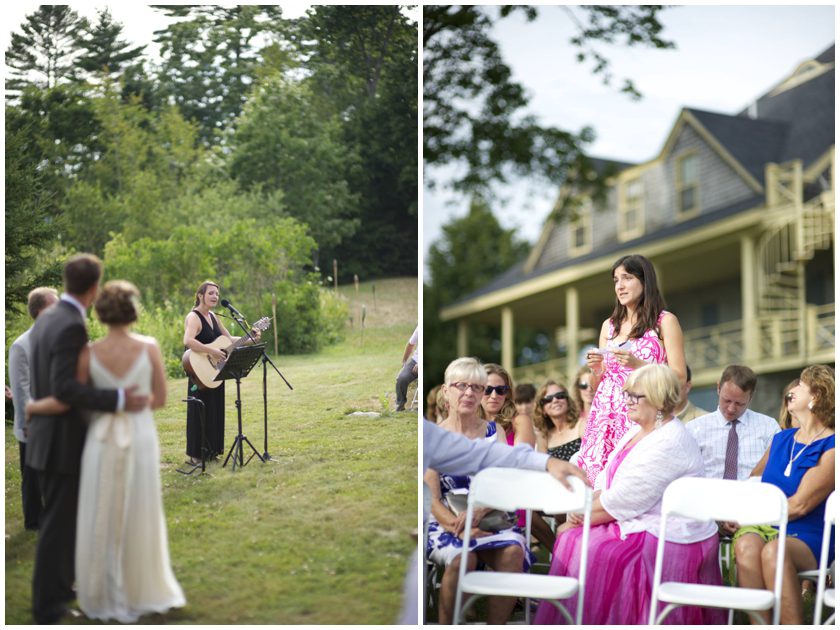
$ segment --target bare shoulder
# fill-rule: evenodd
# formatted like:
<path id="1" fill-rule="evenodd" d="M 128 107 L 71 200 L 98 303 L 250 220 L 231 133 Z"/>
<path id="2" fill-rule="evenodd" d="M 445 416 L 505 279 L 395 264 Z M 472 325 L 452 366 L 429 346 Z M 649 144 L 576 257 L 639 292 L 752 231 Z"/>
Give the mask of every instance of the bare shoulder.
<path id="1" fill-rule="evenodd" d="M 662 316 L 661 324 L 664 329 L 679 327 L 679 321 L 677 317 L 673 313 L 666 311 Z"/>
<path id="2" fill-rule="evenodd" d="M 192 323 L 198 322 L 198 315 L 193 311 L 191 311 L 186 315 L 185 320 L 185 325 L 190 325 L 188 324 Z"/>
<path id="3" fill-rule="evenodd" d="M 150 347 L 150 349 L 160 347 L 157 341 L 154 337 L 140 334 L 138 333 L 131 333 L 131 337 L 136 341 L 146 346 Z"/>

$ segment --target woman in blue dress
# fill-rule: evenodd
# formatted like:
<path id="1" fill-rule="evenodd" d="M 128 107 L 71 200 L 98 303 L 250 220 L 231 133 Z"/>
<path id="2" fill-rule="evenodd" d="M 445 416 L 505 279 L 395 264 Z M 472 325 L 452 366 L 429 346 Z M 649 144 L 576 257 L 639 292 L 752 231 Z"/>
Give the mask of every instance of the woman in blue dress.
<path id="1" fill-rule="evenodd" d="M 516 525 L 514 514 L 510 524 L 500 526 L 492 531 L 482 530 L 478 525 L 488 510 L 477 509 L 472 524 L 465 523 L 465 510 L 458 513 L 450 508 L 448 497 L 461 495 L 462 500 L 468 492 L 471 478 L 467 476 L 450 476 L 428 469 L 424 477 L 432 498 L 428 527 L 427 558 L 445 568 L 441 582 L 439 605 L 439 624 L 452 624 L 465 526 L 470 528 L 471 536 L 467 570 L 475 570 L 480 562 L 499 572 L 521 572 L 529 568 L 530 556 L 523 533 Z M 479 412 L 488 377 L 483 366 L 474 358 L 459 358 L 446 368 L 444 389 L 449 406 L 448 417 L 438 426 L 471 439 L 506 442 L 504 431 L 497 430 L 497 424 L 480 419 Z M 490 597 L 488 601 L 487 624 L 505 624 L 517 600 L 510 597 Z"/>
<path id="2" fill-rule="evenodd" d="M 826 499 L 835 488 L 834 371 L 825 365 L 814 365 L 803 369 L 798 383 L 789 393 L 788 411 L 800 426 L 776 433 L 768 450 L 753 470 L 753 475 L 761 475 L 762 481 L 779 487 L 788 498 L 788 521 L 781 603 L 781 624 L 803 624 L 803 609 L 798 572 L 816 568 L 820 556 Z M 779 532 L 774 527 L 743 527 L 735 535 L 735 550 L 739 587 L 773 590 Z M 833 534 L 830 542 L 829 563 L 834 559 L 834 539 Z M 771 622 L 768 612 L 766 622 Z"/>

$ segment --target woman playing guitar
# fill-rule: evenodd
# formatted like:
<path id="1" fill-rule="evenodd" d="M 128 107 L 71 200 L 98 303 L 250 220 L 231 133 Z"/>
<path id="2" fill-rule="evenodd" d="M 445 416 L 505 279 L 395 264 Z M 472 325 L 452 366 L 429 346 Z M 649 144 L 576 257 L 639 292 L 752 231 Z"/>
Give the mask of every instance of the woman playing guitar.
<path id="1" fill-rule="evenodd" d="M 232 343 L 238 339 L 230 334 L 216 314 L 211 312 L 216 306 L 220 298 L 219 285 L 211 281 L 204 281 L 196 291 L 194 308 L 186 317 L 185 322 L 184 345 L 186 349 L 208 355 L 215 360 L 224 359 L 226 355 L 223 351 L 208 345 L 221 336 L 227 337 Z M 215 458 L 224 452 L 224 423 L 225 407 L 224 384 L 214 389 L 203 389 L 191 377 L 188 381 L 188 396 L 193 396 L 204 402 L 206 447 L 207 451 L 206 458 Z M 200 464 L 202 455 L 200 412 L 197 405 L 190 403 L 187 407 L 186 452 L 190 464 Z M 255 336 L 258 340 L 261 333 L 257 329 Z"/>

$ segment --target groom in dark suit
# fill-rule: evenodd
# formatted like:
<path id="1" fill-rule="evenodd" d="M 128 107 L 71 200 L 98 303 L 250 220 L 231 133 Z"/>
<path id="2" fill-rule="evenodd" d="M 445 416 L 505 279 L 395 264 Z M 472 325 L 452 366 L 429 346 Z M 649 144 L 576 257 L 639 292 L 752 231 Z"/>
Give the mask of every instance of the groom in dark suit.
<path id="1" fill-rule="evenodd" d="M 28 425 L 29 441 L 26 453 L 26 464 L 38 472 L 44 503 L 38 539 L 33 580 L 33 614 L 37 623 L 57 623 L 66 611 L 66 604 L 76 598 L 73 591 L 77 503 L 81 457 L 87 427 L 79 409 L 106 411 L 138 411 L 147 405 L 149 397 L 134 393 L 134 388 L 124 390 L 98 390 L 75 380 L 78 356 L 88 341 L 86 326 L 86 312 L 96 297 L 102 272 L 102 262 L 91 254 L 81 254 L 71 258 L 64 267 L 64 293 L 56 305 L 42 313 L 32 328 L 30 378 L 33 400 L 52 395 L 72 407 L 67 413 L 51 416 L 32 415 Z"/>

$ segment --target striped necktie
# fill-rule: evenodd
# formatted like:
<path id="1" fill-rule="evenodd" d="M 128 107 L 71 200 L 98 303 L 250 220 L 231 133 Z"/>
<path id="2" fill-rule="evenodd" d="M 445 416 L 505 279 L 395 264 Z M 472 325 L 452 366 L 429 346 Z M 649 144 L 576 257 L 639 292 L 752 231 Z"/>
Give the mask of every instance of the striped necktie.
<path id="1" fill-rule="evenodd" d="M 740 421 L 736 419 L 730 423 L 730 428 L 728 436 L 726 449 L 724 470 L 723 479 L 737 479 L 738 457 L 738 435 L 736 431 L 736 424 Z"/>

